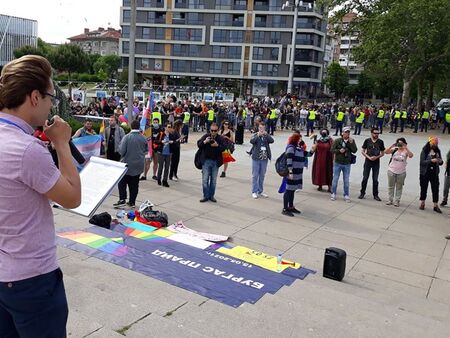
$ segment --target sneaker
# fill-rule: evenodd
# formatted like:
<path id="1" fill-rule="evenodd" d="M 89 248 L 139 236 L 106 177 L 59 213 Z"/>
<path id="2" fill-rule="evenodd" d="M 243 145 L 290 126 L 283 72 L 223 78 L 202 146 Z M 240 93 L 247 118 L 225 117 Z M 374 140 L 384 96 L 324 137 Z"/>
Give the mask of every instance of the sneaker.
<path id="1" fill-rule="evenodd" d="M 220 176 L 222 178 L 226 177 L 226 173 L 223 171 Z"/>
<path id="2" fill-rule="evenodd" d="M 336 195 L 333 193 L 332 192 L 330 200 L 331 199 L 333 201 L 337 200 L 336 199 Z"/>
<path id="3" fill-rule="evenodd" d="M 258 198 L 258 194 L 256 193 L 252 193 L 252 197 L 255 199 L 257 199 Z"/>
<path id="4" fill-rule="evenodd" d="M 290 211 L 286 209 L 283 209 L 281 213 L 286 216 L 293 217 L 294 217 L 294 214 Z"/>
<path id="5" fill-rule="evenodd" d="M 135 204 L 134 203 L 132 204 L 128 202 L 125 204 L 130 208 L 134 209 L 135 208 Z"/>
<path id="6" fill-rule="evenodd" d="M 178 180 L 177 176 L 174 176 L 172 179 L 173 181 L 178 182 Z"/>
<path id="7" fill-rule="evenodd" d="M 380 196 L 374 196 L 374 200 L 379 201 L 380 201 L 382 200 L 378 197 Z"/>
<path id="8" fill-rule="evenodd" d="M 393 205 L 393 202 L 392 201 L 388 201 L 387 203 L 386 201 L 386 205 Z"/>
<path id="9" fill-rule="evenodd" d="M 157 176 L 155 175 L 156 176 L 152 176 L 153 181 L 154 180 L 158 180 Z"/>
<path id="10" fill-rule="evenodd" d="M 216 203 L 217 201 L 214 197 L 210 197 L 209 200 L 212 202 Z"/>
<path id="11" fill-rule="evenodd" d="M 350 197 L 348 195 L 344 196 L 344 198 L 345 202 L 350 203 L 351 203 Z"/>
<path id="12" fill-rule="evenodd" d="M 440 205 L 441 206 L 443 207 L 447 205 L 447 201 L 442 201 Z"/>
<path id="13" fill-rule="evenodd" d="M 400 205 L 398 201 L 394 203 L 395 208 L 396 207 L 400 207 L 398 206 Z"/>
<path id="14" fill-rule="evenodd" d="M 289 208 L 289 211 L 295 214 L 301 214 L 301 211 L 300 211 L 294 207 L 293 208 Z"/>
<path id="15" fill-rule="evenodd" d="M 162 184 L 164 187 L 170 187 L 167 181 L 163 181 Z"/>
<path id="16" fill-rule="evenodd" d="M 358 197 L 358 199 L 364 199 L 365 194 L 361 193 Z"/>
<path id="17" fill-rule="evenodd" d="M 264 198 L 268 198 L 269 197 L 266 193 L 262 192 L 258 194 L 260 195 L 259 196 L 263 197 Z"/>
<path id="18" fill-rule="evenodd" d="M 433 208 L 434 211 L 438 213 L 442 214 L 442 212 L 440 208 L 436 206 L 436 207 Z"/>
<path id="19" fill-rule="evenodd" d="M 117 208 L 120 207 L 124 207 L 126 205 L 126 201 L 124 200 L 119 200 L 119 201 L 113 204 L 113 207 Z"/>
<path id="20" fill-rule="evenodd" d="M 146 176 L 141 176 L 140 179 L 142 181 L 146 180 L 147 179 Z"/>
<path id="21" fill-rule="evenodd" d="M 200 203 L 203 203 L 208 201 L 210 199 L 206 198 L 202 198 L 200 201 Z"/>

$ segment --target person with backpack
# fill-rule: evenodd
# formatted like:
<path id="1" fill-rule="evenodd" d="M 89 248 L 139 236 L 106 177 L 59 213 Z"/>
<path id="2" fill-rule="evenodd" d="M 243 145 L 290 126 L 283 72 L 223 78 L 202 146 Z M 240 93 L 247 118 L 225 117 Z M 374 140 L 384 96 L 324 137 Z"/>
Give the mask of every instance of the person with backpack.
<path id="1" fill-rule="evenodd" d="M 274 138 L 267 133 L 265 124 L 262 120 L 258 126 L 258 132 L 254 134 L 250 140 L 250 142 L 252 145 L 251 155 L 252 159 L 252 196 L 255 200 L 259 197 L 267 198 L 268 196 L 264 191 L 263 185 L 268 163 L 271 159 L 271 153 L 270 144 L 274 142 Z"/>
<path id="2" fill-rule="evenodd" d="M 388 178 L 388 185 L 389 199 L 386 205 L 394 205 L 395 207 L 399 207 L 404 183 L 406 177 L 406 173 L 407 159 L 413 157 L 413 153 L 408 149 L 406 139 L 402 137 L 397 139 L 395 143 L 385 150 L 385 154 L 391 154 L 391 158 L 389 162 L 388 170 L 387 174 Z"/>
<path id="3" fill-rule="evenodd" d="M 306 151 L 306 145 L 302 139 L 302 135 L 299 133 L 294 133 L 289 137 L 287 146 L 285 151 L 288 174 L 286 178 L 286 188 L 283 197 L 283 207 L 282 214 L 291 217 L 295 214 L 299 214 L 302 212 L 294 207 L 295 190 L 302 189 L 303 183 L 303 169 L 307 160 L 306 158 L 312 155 L 313 151 L 311 152 Z"/>
<path id="4" fill-rule="evenodd" d="M 336 200 L 336 194 L 339 177 L 341 172 L 343 173 L 344 189 L 344 199 L 347 203 L 351 202 L 349 195 L 349 180 L 352 162 L 357 151 L 357 147 L 355 142 L 350 136 L 351 127 L 345 127 L 343 130 L 342 137 L 338 138 L 334 141 L 330 151 L 334 154 L 333 177 L 331 192 L 331 200 L 334 201 Z"/>
<path id="5" fill-rule="evenodd" d="M 372 184 L 373 196 L 376 201 L 382 201 L 379 197 L 378 188 L 378 180 L 380 165 L 380 158 L 384 156 L 385 148 L 383 140 L 379 139 L 380 130 L 377 128 L 371 128 L 371 137 L 365 140 L 362 146 L 362 154 L 365 158 L 363 177 L 360 194 L 358 198 L 363 199 L 365 195 L 366 191 L 367 184 L 371 169 L 372 171 Z"/>

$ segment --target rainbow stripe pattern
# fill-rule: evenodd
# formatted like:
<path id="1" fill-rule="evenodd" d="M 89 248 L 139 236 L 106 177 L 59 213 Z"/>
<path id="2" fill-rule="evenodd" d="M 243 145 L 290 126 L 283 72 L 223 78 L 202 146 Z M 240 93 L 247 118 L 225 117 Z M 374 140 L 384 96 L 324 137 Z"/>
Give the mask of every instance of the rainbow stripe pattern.
<path id="1" fill-rule="evenodd" d="M 123 238 L 116 238 L 112 239 L 101 236 L 91 233 L 83 231 L 70 231 L 68 232 L 58 233 L 58 236 L 64 238 L 69 239 L 73 241 L 107 253 L 120 257 L 126 255 L 128 252 L 128 247 L 123 244 L 117 242 L 123 242 Z"/>

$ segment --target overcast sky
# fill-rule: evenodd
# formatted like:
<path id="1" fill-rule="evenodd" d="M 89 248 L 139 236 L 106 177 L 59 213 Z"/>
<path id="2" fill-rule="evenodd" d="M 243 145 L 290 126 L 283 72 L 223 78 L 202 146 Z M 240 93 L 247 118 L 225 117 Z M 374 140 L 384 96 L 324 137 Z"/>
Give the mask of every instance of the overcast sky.
<path id="1" fill-rule="evenodd" d="M 37 20 L 38 22 L 38 36 L 47 42 L 54 43 L 63 43 L 69 37 L 83 33 L 85 27 L 93 30 L 103 26 L 105 28 L 109 26 L 119 30 L 120 12 L 120 7 L 122 4 L 122 0 L 35 0 L 0 0 L 0 14 L 3 14 Z"/>

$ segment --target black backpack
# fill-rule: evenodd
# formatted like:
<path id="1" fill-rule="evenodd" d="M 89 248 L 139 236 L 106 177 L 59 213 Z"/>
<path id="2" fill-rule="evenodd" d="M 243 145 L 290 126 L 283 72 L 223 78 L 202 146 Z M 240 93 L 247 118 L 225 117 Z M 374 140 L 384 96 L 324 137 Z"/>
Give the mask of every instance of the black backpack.
<path id="1" fill-rule="evenodd" d="M 195 154 L 194 159 L 194 164 L 197 169 L 201 170 L 202 168 L 201 155 L 202 149 L 199 148 Z"/>
<path id="2" fill-rule="evenodd" d="M 286 151 L 279 156 L 275 162 L 275 169 L 278 174 L 282 177 L 285 177 L 289 175 L 289 172 L 287 164 L 287 156 Z"/>
<path id="3" fill-rule="evenodd" d="M 150 208 L 147 208 L 147 209 L 141 212 L 141 217 L 148 221 L 158 222 L 161 223 L 162 228 L 163 227 L 167 227 L 168 223 L 168 217 L 166 213 L 159 211 L 155 211 Z"/>

